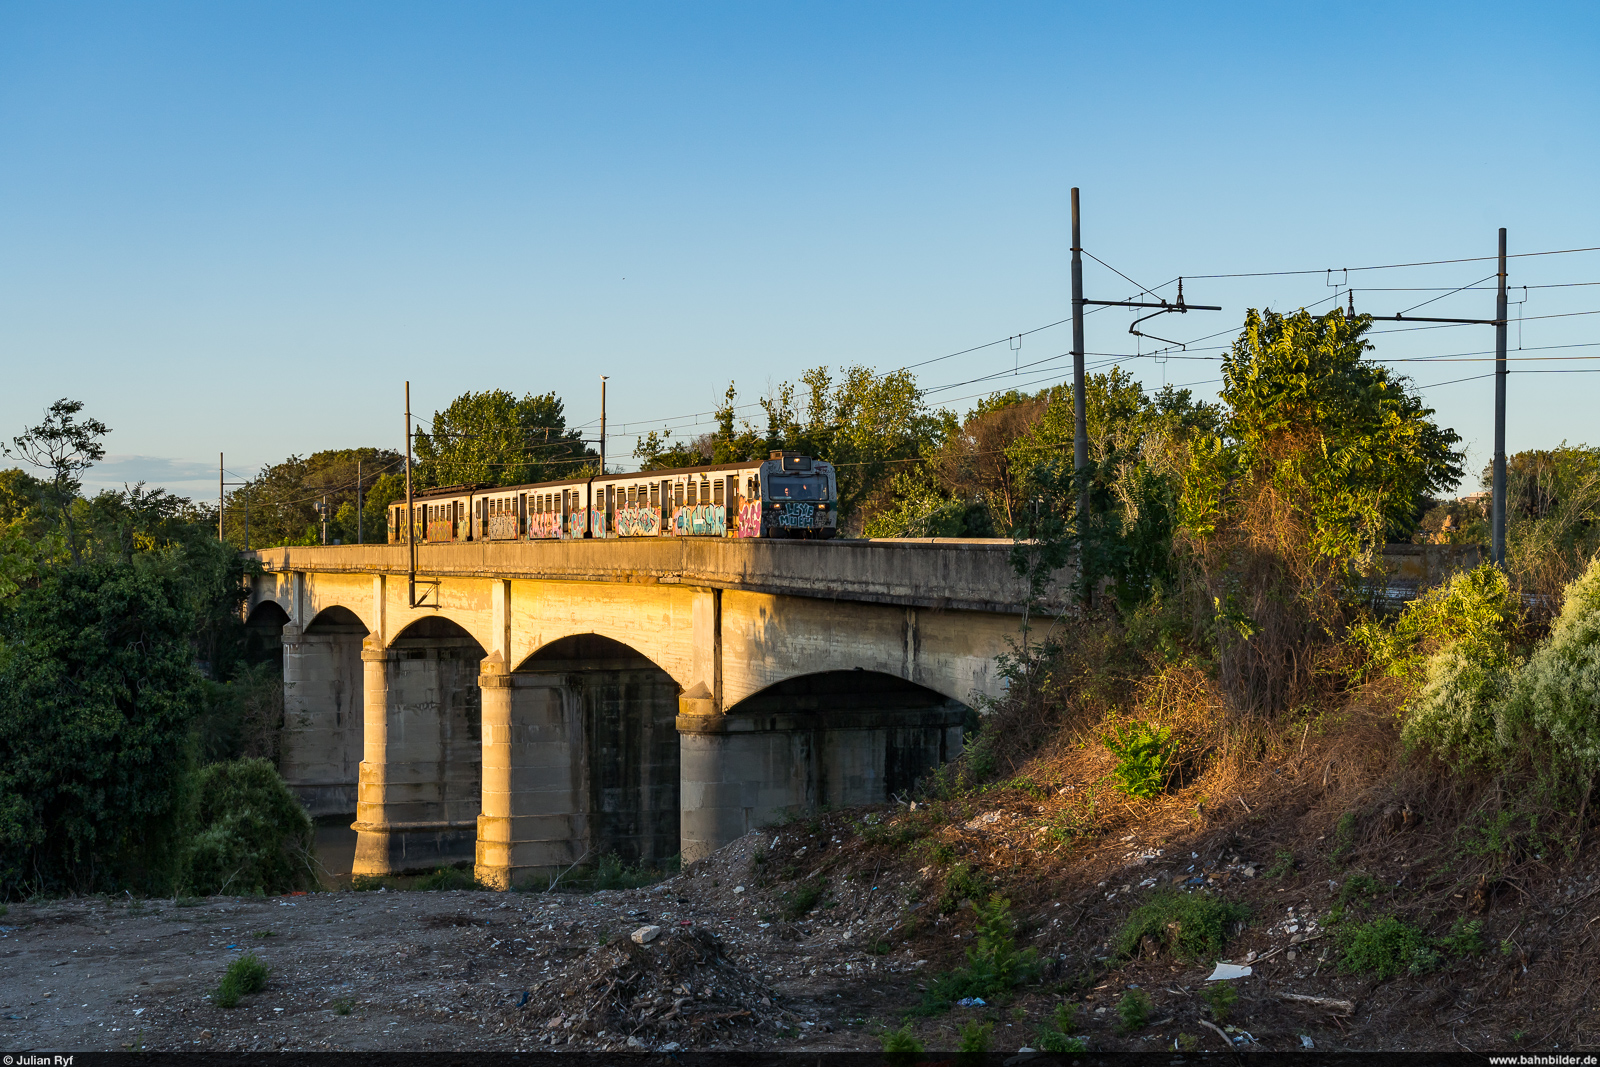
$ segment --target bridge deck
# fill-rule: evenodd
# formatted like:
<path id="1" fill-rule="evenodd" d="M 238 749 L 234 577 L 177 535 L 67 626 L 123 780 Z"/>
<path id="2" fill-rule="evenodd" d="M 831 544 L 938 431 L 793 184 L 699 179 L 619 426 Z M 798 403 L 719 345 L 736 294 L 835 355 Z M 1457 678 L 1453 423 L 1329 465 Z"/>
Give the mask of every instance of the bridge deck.
<path id="1" fill-rule="evenodd" d="M 1012 565 L 1010 539 L 938 539 L 805 541 L 678 538 L 417 545 L 418 579 L 461 577 L 681 585 L 962 611 L 1020 613 L 1027 589 Z M 283 546 L 254 552 L 268 572 L 365 573 L 403 576 L 409 571 L 406 546 Z M 1052 588 L 1045 608 L 1061 606 L 1061 588 Z"/>

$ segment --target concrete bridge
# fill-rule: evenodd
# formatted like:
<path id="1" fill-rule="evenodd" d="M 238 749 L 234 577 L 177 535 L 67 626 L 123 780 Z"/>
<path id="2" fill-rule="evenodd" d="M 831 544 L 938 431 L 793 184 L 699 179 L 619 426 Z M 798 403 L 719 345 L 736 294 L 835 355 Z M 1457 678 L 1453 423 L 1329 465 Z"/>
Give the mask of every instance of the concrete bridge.
<path id="1" fill-rule="evenodd" d="M 787 809 L 881 801 L 958 752 L 971 708 L 1004 690 L 994 660 L 1017 634 L 1025 584 L 1011 570 L 1008 541 L 781 541 L 676 539 L 420 545 L 414 607 L 404 546 L 290 547 L 256 552 L 265 570 L 252 584 L 247 625 L 269 640 L 281 637 L 286 696 L 280 766 L 313 815 L 355 814 L 356 873 L 381 874 L 474 860 L 480 880 L 502 886 L 615 851 L 626 862 L 693 861 Z"/>

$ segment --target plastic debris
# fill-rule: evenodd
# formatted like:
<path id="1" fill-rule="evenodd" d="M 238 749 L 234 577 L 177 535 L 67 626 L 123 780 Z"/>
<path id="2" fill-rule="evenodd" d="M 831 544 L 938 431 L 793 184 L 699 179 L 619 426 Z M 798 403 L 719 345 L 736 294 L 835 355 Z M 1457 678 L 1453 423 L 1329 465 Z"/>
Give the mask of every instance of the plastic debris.
<path id="1" fill-rule="evenodd" d="M 520 1008 L 525 1006 L 528 1002 L 530 998 L 530 993 L 527 991 L 522 991 L 521 998 L 517 1004 L 516 1007 Z"/>
<path id="2" fill-rule="evenodd" d="M 1207 977 L 1206 982 L 1232 980 L 1250 976 L 1252 972 L 1252 967 L 1245 965 L 1239 965 L 1219 962 L 1212 973 Z"/>
<path id="3" fill-rule="evenodd" d="M 1306 1035 L 1300 1035 L 1300 1040 L 1302 1048 L 1307 1049 L 1314 1049 L 1315 1045 L 1313 1039 Z"/>
<path id="4" fill-rule="evenodd" d="M 656 925 L 647 925 L 639 928 L 631 934 L 631 940 L 635 943 L 641 945 L 647 944 L 657 938 L 661 932 L 661 927 Z"/>
<path id="5" fill-rule="evenodd" d="M 958 1006 L 966 1007 L 987 1006 L 985 999 L 978 997 L 966 997 L 957 1001 Z"/>

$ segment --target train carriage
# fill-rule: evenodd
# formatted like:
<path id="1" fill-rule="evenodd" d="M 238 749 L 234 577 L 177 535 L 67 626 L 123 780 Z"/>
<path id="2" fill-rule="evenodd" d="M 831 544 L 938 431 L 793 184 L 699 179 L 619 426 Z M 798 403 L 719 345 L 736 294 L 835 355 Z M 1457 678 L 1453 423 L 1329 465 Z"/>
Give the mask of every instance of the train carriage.
<path id="1" fill-rule="evenodd" d="M 478 484 L 441 487 L 413 494 L 412 530 L 418 542 L 555 540 L 559 539 L 678 536 L 703 537 L 830 538 L 838 529 L 837 483 L 832 465 L 795 452 L 773 452 L 767 460 L 610 475 L 506 487 Z M 389 507 L 388 542 L 404 544 L 407 538 L 405 501 Z"/>

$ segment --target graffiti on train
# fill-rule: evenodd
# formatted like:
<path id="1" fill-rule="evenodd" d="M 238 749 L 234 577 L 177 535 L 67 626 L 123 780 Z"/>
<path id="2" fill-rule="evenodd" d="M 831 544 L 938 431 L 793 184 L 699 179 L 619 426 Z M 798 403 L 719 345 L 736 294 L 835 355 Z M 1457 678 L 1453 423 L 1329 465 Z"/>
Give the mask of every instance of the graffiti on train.
<path id="1" fill-rule="evenodd" d="M 777 507 L 775 514 L 776 526 L 787 529 L 809 529 L 821 526 L 817 506 L 811 503 L 798 501 L 788 501 Z"/>
<path id="2" fill-rule="evenodd" d="M 691 505 L 675 509 L 673 515 L 673 533 L 680 536 L 724 536 L 726 532 L 726 509 L 721 505 Z"/>
<path id="3" fill-rule="evenodd" d="M 516 514 L 492 514 L 488 521 L 488 537 L 492 540 L 507 540 L 516 539 L 519 535 L 519 523 Z"/>
<path id="4" fill-rule="evenodd" d="M 528 517 L 528 538 L 547 539 L 553 539 L 561 537 L 562 520 L 560 515 L 555 512 L 531 512 Z"/>
<path id="5" fill-rule="evenodd" d="M 616 532 L 620 536 L 658 536 L 661 532 L 661 508 L 634 505 L 618 508 L 615 515 Z"/>
<path id="6" fill-rule="evenodd" d="M 743 538 L 755 538 L 761 536 L 761 501 L 754 501 L 741 504 L 738 511 L 737 536 Z"/>
<path id="7" fill-rule="evenodd" d="M 567 537 L 571 539 L 583 538 L 587 531 L 585 511 L 578 510 L 567 516 Z"/>

